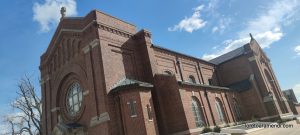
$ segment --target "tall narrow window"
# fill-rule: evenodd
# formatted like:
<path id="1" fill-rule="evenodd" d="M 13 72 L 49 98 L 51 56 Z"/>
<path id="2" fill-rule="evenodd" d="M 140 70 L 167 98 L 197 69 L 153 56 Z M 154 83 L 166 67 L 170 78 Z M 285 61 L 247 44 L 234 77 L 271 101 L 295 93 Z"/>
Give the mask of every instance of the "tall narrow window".
<path id="1" fill-rule="evenodd" d="M 132 100 L 130 100 L 127 104 L 129 105 L 130 113 L 131 118 L 132 117 L 136 117 L 137 116 L 136 107 L 136 101 Z"/>
<path id="2" fill-rule="evenodd" d="M 216 99 L 216 108 L 219 118 L 219 119 L 221 122 L 222 123 L 226 122 L 224 116 L 224 111 L 221 101 L 218 99 Z"/>
<path id="3" fill-rule="evenodd" d="M 194 115 L 196 127 L 201 127 L 205 125 L 204 121 L 203 120 L 202 113 L 201 109 L 202 110 L 199 105 L 199 103 L 196 98 L 197 97 L 192 97 L 192 110 Z"/>
<path id="4" fill-rule="evenodd" d="M 208 81 L 209 85 L 213 85 L 213 80 L 212 79 L 208 79 Z"/>
<path id="5" fill-rule="evenodd" d="M 236 100 L 237 99 L 233 99 L 234 109 L 234 111 L 238 121 L 240 121 L 242 116 L 241 115 L 240 109 Z"/>
<path id="6" fill-rule="evenodd" d="M 188 82 L 192 83 L 196 83 L 195 77 L 191 75 L 190 75 L 188 79 Z"/>
<path id="7" fill-rule="evenodd" d="M 151 111 L 151 107 L 148 103 L 147 108 L 148 118 L 149 120 L 153 120 L 152 109 Z"/>

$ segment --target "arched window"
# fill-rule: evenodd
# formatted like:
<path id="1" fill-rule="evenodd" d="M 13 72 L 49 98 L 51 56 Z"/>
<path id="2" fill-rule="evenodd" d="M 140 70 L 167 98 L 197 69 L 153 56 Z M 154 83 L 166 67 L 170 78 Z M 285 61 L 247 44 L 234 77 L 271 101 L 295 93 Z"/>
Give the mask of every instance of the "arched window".
<path id="1" fill-rule="evenodd" d="M 188 79 L 188 82 L 192 83 L 196 83 L 195 77 L 191 75 L 190 75 Z"/>
<path id="2" fill-rule="evenodd" d="M 238 121 L 240 121 L 242 116 L 241 115 L 240 109 L 236 99 L 233 99 L 233 101 L 234 111 Z"/>
<path id="3" fill-rule="evenodd" d="M 224 110 L 222 103 L 220 100 L 221 99 L 216 98 L 216 108 L 220 122 L 223 123 L 227 122 L 225 121 Z"/>
<path id="4" fill-rule="evenodd" d="M 202 108 L 200 108 L 198 100 L 197 101 L 196 97 L 192 97 L 192 109 L 195 119 L 196 128 L 197 127 L 201 127 L 205 125 L 205 123 L 203 119 L 202 110 L 201 112 Z"/>

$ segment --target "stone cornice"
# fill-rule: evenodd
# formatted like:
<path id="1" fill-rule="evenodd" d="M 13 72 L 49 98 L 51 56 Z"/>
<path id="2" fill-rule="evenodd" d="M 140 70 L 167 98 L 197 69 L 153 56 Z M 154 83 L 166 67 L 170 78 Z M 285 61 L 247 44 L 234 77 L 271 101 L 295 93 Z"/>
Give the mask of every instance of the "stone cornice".
<path id="1" fill-rule="evenodd" d="M 84 54 L 88 53 L 91 49 L 99 45 L 100 45 L 99 39 L 95 39 L 88 44 L 88 45 L 83 48 L 82 49 L 82 50 Z"/>
<path id="2" fill-rule="evenodd" d="M 110 26 L 99 22 L 96 24 L 98 24 L 98 28 L 100 28 L 100 29 L 114 34 L 128 38 L 131 38 L 133 35 L 133 33 L 130 33 L 126 31 L 119 29 L 115 27 Z"/>
<path id="3" fill-rule="evenodd" d="M 47 74 L 43 77 L 45 78 L 41 78 L 40 83 L 40 85 L 44 85 L 49 79 L 50 81 L 50 78 L 48 74 Z"/>

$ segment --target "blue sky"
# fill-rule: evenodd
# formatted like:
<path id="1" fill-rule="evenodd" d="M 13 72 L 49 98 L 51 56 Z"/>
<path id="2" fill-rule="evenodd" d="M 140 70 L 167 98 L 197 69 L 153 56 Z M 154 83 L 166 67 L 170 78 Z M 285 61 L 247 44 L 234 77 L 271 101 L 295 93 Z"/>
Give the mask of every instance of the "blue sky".
<path id="1" fill-rule="evenodd" d="M 100 0 L 82 0 L 78 1 L 72 0 L 2 0 L 0 6 L 1 23 L 0 30 L 0 115 L 10 111 L 8 105 L 16 96 L 15 91 L 18 89 L 16 85 L 19 79 L 26 74 L 30 76 L 35 82 L 37 88 L 39 89 L 38 79 L 39 77 L 39 64 L 40 56 L 46 49 L 52 37 L 60 17 L 59 10 L 62 5 L 67 7 L 67 16 L 84 16 L 93 9 L 97 9 L 117 17 L 134 24 L 140 29 L 143 28 L 150 30 L 153 35 L 153 43 L 177 51 L 205 59 L 209 59 L 217 56 L 236 48 L 249 41 L 249 33 L 251 32 L 261 45 L 269 57 L 282 89 L 294 88 L 294 89 L 300 99 L 300 32 L 300 3 L 296 0 L 197 0 L 156 0 L 146 1 L 134 0 L 128 1 L 112 0 L 108 1 Z"/>

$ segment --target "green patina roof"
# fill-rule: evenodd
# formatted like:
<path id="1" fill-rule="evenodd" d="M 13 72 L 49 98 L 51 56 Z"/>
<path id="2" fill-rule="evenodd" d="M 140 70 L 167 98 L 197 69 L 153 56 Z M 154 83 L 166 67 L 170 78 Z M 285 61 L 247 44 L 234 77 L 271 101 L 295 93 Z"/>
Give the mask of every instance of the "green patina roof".
<path id="1" fill-rule="evenodd" d="M 127 78 L 123 78 L 125 79 L 122 79 L 118 82 L 114 84 L 111 88 L 111 92 L 116 92 L 123 88 L 130 87 L 145 87 L 150 88 L 154 86 L 150 83 L 140 81 L 132 79 Z"/>

